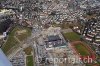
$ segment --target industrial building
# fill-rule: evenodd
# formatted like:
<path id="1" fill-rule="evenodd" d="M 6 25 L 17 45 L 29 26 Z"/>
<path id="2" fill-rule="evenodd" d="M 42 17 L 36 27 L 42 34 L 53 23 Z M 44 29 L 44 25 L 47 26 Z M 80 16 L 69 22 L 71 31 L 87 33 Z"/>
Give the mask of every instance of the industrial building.
<path id="1" fill-rule="evenodd" d="M 45 41 L 46 45 L 46 48 L 49 49 L 60 47 L 66 46 L 66 42 L 65 44 L 64 41 L 58 36 L 60 35 L 50 35 L 52 36 L 47 36 L 47 40 Z"/>
<path id="2" fill-rule="evenodd" d="M 46 31 L 48 33 L 46 33 L 44 38 L 46 49 L 47 50 L 52 50 L 53 48 L 57 49 L 56 48 L 66 47 L 66 42 L 65 42 L 63 37 L 61 33 L 60 32 L 60 28 L 59 27 L 55 28 L 51 27 Z"/>

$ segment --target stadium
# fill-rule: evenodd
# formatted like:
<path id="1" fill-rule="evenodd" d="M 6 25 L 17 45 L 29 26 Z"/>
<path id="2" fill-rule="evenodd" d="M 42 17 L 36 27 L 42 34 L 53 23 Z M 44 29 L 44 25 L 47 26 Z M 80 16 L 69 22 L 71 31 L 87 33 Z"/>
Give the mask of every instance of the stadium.
<path id="1" fill-rule="evenodd" d="M 87 58 L 90 58 L 94 61 L 96 58 L 96 56 L 93 50 L 88 46 L 84 43 L 80 41 L 76 41 L 71 43 L 72 48 L 75 52 L 75 54 L 76 54 L 80 57 L 82 61 Z M 88 60 L 87 59 L 87 61 L 88 61 Z"/>

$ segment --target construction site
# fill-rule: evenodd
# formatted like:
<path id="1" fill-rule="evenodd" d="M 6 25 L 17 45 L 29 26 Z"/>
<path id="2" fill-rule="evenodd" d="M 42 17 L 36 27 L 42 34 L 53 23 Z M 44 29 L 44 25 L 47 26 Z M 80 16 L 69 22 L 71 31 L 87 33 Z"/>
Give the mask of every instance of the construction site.
<path id="1" fill-rule="evenodd" d="M 16 42 L 17 46 L 19 47 L 18 44 L 27 43 L 24 45 L 29 46 L 30 44 L 34 50 L 32 55 L 36 55 L 34 63 L 35 65 L 33 66 L 40 66 L 40 65 L 42 61 L 43 65 L 49 65 L 44 62 L 44 58 L 49 56 L 46 56 L 46 54 L 49 53 L 50 50 L 51 52 L 50 56 L 56 57 L 69 57 L 71 58 L 77 55 L 77 56 L 80 56 L 75 58 L 79 58 L 83 54 L 84 57 L 84 52 L 86 52 L 86 57 L 91 55 L 92 53 L 93 59 L 93 66 L 95 63 L 96 62 L 98 66 L 100 65 L 100 1 L 98 0 L 6 0 L 0 2 L 0 39 L 4 38 L 6 36 L 5 42 L 6 40 L 5 46 L 4 44 L 0 44 L 2 45 L 1 47 L 3 51 L 4 52 L 9 50 L 7 49 L 9 49 L 13 50 L 10 48 L 16 49 L 9 45 L 13 45 L 15 40 L 13 38 L 17 37 L 16 38 L 24 42 Z M 55 64 L 56 63 L 51 64 L 51 66 L 55 66 L 59 65 L 66 66 L 85 66 L 85 63 L 73 64 L 73 61 L 71 65 L 70 63 L 68 64 L 64 63 L 60 64 L 59 63 Z M 7 40 L 13 30 L 13 28 L 16 28 L 16 26 L 19 26 L 19 31 L 16 31 L 10 38 L 11 40 Z M 41 57 L 42 57 L 43 61 L 37 60 Z M 20 30 L 22 28 L 28 28 L 25 30 L 26 29 Z M 22 58 L 24 60 L 23 63 L 24 63 L 25 60 L 26 59 Z M 4 10 L 8 11 L 6 12 L 2 11 Z M 77 40 L 78 42 L 79 40 L 79 44 L 77 44 Z M 23 49 L 22 45 L 20 48 Z M 9 21 L 11 23 L 8 23 L 8 19 Z M 11 29 L 12 29 L 12 31 L 8 31 Z M 13 37 L 12 40 L 11 38 L 11 37 Z M 12 55 L 10 52 L 9 55 L 10 53 L 12 57 Z M 14 64 L 17 65 L 18 63 Z M 26 30 L 29 29 L 29 31 Z M 52 30 L 55 29 L 54 31 Z M 51 31 L 46 31 L 49 30 Z M 73 43 L 75 43 L 76 41 L 76 44 Z M 74 51 L 73 49 L 74 46 Z M 24 66 L 25 64 L 22 65 Z M 6 25 L 6 29 L 5 27 Z M 46 34 L 47 32 L 47 36 Z M 28 36 L 28 40 L 27 38 Z M 44 44 L 43 42 L 44 40 Z M 23 51 L 22 49 L 21 51 Z M 75 51 L 75 55 L 74 53 Z M 31 60 L 33 60 L 32 58 Z M 40 61 L 40 63 L 38 62 Z M 11 25 L 8 25 L 9 24 Z M 29 34 L 26 34 L 27 33 Z M 56 33 L 58 34 L 55 34 Z M 11 47 L 8 47 L 9 46 Z M 4 47 L 6 48 L 3 48 Z"/>

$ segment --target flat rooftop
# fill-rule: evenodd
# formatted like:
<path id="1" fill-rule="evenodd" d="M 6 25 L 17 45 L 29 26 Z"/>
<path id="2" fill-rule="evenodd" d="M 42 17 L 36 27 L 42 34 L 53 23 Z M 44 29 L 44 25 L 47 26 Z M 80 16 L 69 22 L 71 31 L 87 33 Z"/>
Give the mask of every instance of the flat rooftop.
<path id="1" fill-rule="evenodd" d="M 60 40 L 62 39 L 58 36 L 60 35 L 51 35 L 46 38 L 48 38 L 48 42 Z"/>
<path id="2" fill-rule="evenodd" d="M 46 48 L 51 48 L 64 46 L 67 44 L 58 36 L 60 35 L 49 35 L 51 36 L 47 36 L 47 40 L 45 41 L 46 43 Z"/>
<path id="3" fill-rule="evenodd" d="M 62 42 L 63 43 L 59 43 L 55 42 L 56 43 L 50 43 L 52 44 L 46 43 L 46 48 L 52 48 L 59 47 L 66 46 L 66 43 Z"/>

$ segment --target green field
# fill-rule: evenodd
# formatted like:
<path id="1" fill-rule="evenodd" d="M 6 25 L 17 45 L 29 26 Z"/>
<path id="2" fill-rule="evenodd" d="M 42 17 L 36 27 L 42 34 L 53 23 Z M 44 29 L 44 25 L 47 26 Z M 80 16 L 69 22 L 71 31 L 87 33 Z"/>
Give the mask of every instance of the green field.
<path id="1" fill-rule="evenodd" d="M 8 38 L 6 42 L 2 48 L 2 49 L 4 52 L 4 53 L 8 54 L 8 51 L 12 48 L 17 44 L 20 43 L 14 38 L 14 34 L 17 29 L 18 28 L 14 28 L 10 33 Z"/>
<path id="2" fill-rule="evenodd" d="M 60 24 L 52 23 L 52 26 L 55 27 L 59 27 L 63 29 L 71 28 L 69 27 L 74 25 L 71 24 L 68 24 L 64 23 Z"/>
<path id="3" fill-rule="evenodd" d="M 67 33 L 63 33 L 64 38 L 67 40 L 73 41 L 77 41 L 80 40 L 80 35 L 79 35 L 74 32 L 71 32 Z"/>
<path id="4" fill-rule="evenodd" d="M 27 56 L 26 59 L 26 65 L 29 66 L 34 66 L 33 56 Z"/>
<path id="5" fill-rule="evenodd" d="M 16 49 L 14 47 L 18 46 L 20 44 L 18 40 L 16 40 L 14 36 L 16 35 L 16 31 L 23 29 L 20 27 L 17 26 L 9 34 L 7 41 L 5 42 L 5 44 L 3 45 L 2 50 L 4 51 L 5 54 L 9 54 L 9 51 L 11 51 L 12 48 Z M 24 39 L 28 37 L 25 37 L 25 36 L 29 36 L 30 33 L 31 33 L 30 31 L 27 31 L 28 32 L 28 35 L 25 35 L 25 36 L 20 36 L 20 37 L 18 37 L 19 40 L 22 39 L 22 38 Z M 27 28 L 29 30 L 29 28 Z M 26 29 L 26 28 L 23 28 Z M 23 38 L 24 37 L 24 38 Z"/>
<path id="6" fill-rule="evenodd" d="M 82 56 L 86 56 L 90 55 L 90 54 L 87 48 L 84 46 L 80 44 L 75 44 L 77 45 L 74 45 L 76 49 L 80 54 Z"/>

